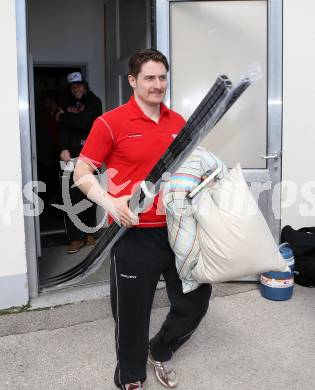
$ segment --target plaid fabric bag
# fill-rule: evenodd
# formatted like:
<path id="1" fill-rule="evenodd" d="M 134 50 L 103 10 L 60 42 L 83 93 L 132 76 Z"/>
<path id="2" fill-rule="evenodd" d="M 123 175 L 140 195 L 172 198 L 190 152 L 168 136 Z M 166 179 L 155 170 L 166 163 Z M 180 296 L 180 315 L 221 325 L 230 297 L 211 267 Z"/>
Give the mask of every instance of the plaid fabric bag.
<path id="1" fill-rule="evenodd" d="M 193 214 L 193 210 L 191 204 L 191 200 L 187 199 L 187 194 L 193 190 L 201 181 L 202 176 L 206 174 L 207 176 L 220 167 L 221 172 L 217 178 L 222 178 L 226 168 L 222 162 L 214 155 L 202 147 L 197 147 L 172 177 L 165 187 L 163 197 L 166 210 L 166 215 L 169 241 L 171 247 L 175 254 L 177 270 L 183 286 L 183 292 L 186 293 L 196 289 L 199 285 L 192 277 L 191 272 L 198 260 L 200 249 L 197 233 L 197 222 Z"/>

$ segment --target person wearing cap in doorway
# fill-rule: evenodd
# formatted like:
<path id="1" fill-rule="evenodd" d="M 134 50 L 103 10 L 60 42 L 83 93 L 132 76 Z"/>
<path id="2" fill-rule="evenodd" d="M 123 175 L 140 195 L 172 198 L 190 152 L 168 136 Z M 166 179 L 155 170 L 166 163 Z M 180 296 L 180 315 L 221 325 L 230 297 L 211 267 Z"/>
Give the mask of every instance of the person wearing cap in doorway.
<path id="1" fill-rule="evenodd" d="M 55 116 L 56 121 L 59 122 L 60 142 L 61 151 L 60 156 L 61 160 L 66 164 L 78 157 L 87 137 L 95 119 L 102 114 L 102 104 L 100 99 L 90 90 L 87 82 L 85 81 L 80 72 L 73 72 L 67 75 L 68 93 L 65 106 L 58 111 Z M 65 214 L 65 227 L 69 242 L 67 249 L 67 254 L 72 254 L 78 252 L 83 245 L 95 246 L 95 240 L 93 234 L 87 234 L 73 223 L 67 212 Z M 82 223 L 89 227 L 94 227 L 96 222 L 96 204 L 94 204 L 87 209 L 79 213 L 78 216 Z M 75 186 L 73 186 L 73 172 L 69 177 L 69 194 L 72 205 L 77 203 L 86 198 L 84 194 Z"/>

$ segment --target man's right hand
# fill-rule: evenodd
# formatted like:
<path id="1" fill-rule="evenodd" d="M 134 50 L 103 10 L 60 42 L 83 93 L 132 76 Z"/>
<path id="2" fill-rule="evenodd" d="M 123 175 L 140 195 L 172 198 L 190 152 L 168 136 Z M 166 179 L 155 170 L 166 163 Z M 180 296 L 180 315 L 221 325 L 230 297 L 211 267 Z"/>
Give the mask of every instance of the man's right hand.
<path id="1" fill-rule="evenodd" d="M 95 170 L 93 166 L 84 161 L 80 158 L 79 158 L 74 170 L 74 181 L 81 191 L 86 194 L 89 199 L 101 206 L 106 210 L 118 224 L 121 224 L 125 227 L 130 227 L 139 223 L 139 218 L 131 212 L 128 206 L 128 202 L 132 195 L 127 195 L 116 198 L 105 192 L 93 174 Z"/>
<path id="2" fill-rule="evenodd" d="M 60 120 L 60 115 L 64 113 L 64 112 L 60 107 L 59 109 L 56 113 L 55 115 L 55 119 L 58 123 Z"/>
<path id="3" fill-rule="evenodd" d="M 71 160 L 71 156 L 69 150 L 63 150 L 60 155 L 61 160 L 65 162 L 66 163 L 70 161 Z"/>
<path id="4" fill-rule="evenodd" d="M 116 221 L 121 223 L 125 227 L 131 227 L 139 223 L 139 218 L 135 215 L 131 211 L 128 206 L 128 202 L 131 197 L 130 195 L 122 196 L 117 198 L 113 197 L 106 192 L 106 197 L 108 201 L 110 207 L 107 208 L 107 210 Z"/>

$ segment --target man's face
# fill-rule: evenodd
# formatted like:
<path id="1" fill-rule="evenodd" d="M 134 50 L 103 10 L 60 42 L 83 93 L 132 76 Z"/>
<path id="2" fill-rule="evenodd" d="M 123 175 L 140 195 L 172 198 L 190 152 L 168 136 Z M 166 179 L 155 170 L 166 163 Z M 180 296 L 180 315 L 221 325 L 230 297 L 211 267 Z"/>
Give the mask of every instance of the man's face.
<path id="1" fill-rule="evenodd" d="M 157 105 L 161 103 L 165 95 L 167 88 L 167 70 L 162 62 L 148 61 L 142 65 L 141 69 L 139 73 L 136 77 L 129 75 L 128 77 L 130 84 L 133 88 L 135 97 L 139 99 L 144 103 L 150 105 Z"/>
<path id="2" fill-rule="evenodd" d="M 70 90 L 73 95 L 77 100 L 81 100 L 84 95 L 86 94 L 87 90 L 85 84 L 79 83 L 75 83 L 70 85 Z"/>

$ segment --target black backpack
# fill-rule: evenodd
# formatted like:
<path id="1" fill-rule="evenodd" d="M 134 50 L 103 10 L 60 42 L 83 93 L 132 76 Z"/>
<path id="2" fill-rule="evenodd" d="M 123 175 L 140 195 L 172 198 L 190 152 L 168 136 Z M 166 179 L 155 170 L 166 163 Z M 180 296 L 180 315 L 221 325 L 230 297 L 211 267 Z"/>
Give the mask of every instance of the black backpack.
<path id="1" fill-rule="evenodd" d="M 315 227 L 307 227 L 296 230 L 294 230 L 291 226 L 287 225 L 282 229 L 281 236 L 281 242 L 288 242 L 294 254 L 295 262 L 295 269 L 294 280 L 296 283 L 306 287 L 315 287 Z"/>

